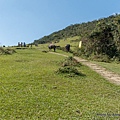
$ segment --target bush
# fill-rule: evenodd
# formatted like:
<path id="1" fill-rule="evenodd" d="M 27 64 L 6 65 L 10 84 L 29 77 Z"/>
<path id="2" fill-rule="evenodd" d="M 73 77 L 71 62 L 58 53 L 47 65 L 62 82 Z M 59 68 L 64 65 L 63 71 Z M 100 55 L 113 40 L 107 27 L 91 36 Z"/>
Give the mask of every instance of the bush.
<path id="1" fill-rule="evenodd" d="M 94 60 L 100 62 L 108 62 L 109 63 L 111 61 L 109 57 L 110 56 L 104 55 L 100 55 L 102 54 L 98 55 L 94 55 L 89 58 L 92 60 Z"/>
<path id="2" fill-rule="evenodd" d="M 81 74 L 75 67 L 71 66 L 65 66 L 67 67 L 62 67 L 58 69 L 57 73 L 65 73 L 67 75 L 65 76 L 72 77 L 73 77 L 77 75 L 81 75 Z"/>
<path id="3" fill-rule="evenodd" d="M 64 62 L 62 62 L 62 67 L 60 67 L 57 71 L 58 74 L 64 74 L 69 77 L 73 77 L 79 75 L 79 76 L 83 76 L 84 75 L 80 72 L 78 70 L 76 67 L 80 67 L 82 65 L 78 62 L 77 61 L 77 60 L 72 57 L 68 57 L 67 60 L 66 58 Z"/>
<path id="4" fill-rule="evenodd" d="M 71 56 L 66 59 L 65 60 L 62 64 L 63 68 L 65 66 L 81 66 L 81 64 L 75 59 Z"/>

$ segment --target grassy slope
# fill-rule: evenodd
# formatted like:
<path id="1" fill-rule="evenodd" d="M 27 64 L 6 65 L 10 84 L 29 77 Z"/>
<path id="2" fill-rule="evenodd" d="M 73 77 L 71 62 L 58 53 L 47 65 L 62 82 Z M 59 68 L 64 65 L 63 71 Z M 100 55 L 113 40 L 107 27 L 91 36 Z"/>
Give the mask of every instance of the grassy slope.
<path id="1" fill-rule="evenodd" d="M 80 119 L 84 120 L 93 119 L 103 119 L 107 118 L 114 119 L 120 117 L 117 115 L 112 115 L 120 113 L 120 87 L 112 84 L 107 81 L 100 76 L 96 73 L 92 71 L 88 68 L 84 66 L 81 67 L 80 70 L 83 73 L 87 75 L 83 77 L 67 78 L 62 75 L 58 75 L 54 72 L 60 67 L 60 63 L 64 58 L 64 57 L 46 53 L 41 52 L 41 48 L 40 50 L 30 49 L 32 50 L 18 50 L 16 54 L 4 56 L 0 56 L 0 114 L 0 119 L 5 120 L 9 120 L 24 119 L 28 120 L 35 119 L 35 120 L 40 119 L 46 120 L 63 119 L 69 119 L 73 120 Z M 105 115 L 99 115 L 101 114 L 107 114 Z"/>
<path id="2" fill-rule="evenodd" d="M 77 39 L 79 39 L 79 36 L 73 37 L 71 38 L 62 39 L 62 40 L 61 39 L 59 43 L 56 43 L 56 45 L 60 45 L 61 47 L 64 47 L 66 44 L 70 44 L 71 45 L 71 49 L 74 50 L 76 46 L 78 46 L 79 42 L 76 42 L 75 40 Z M 74 42 L 75 41 L 75 42 Z"/>
<path id="3" fill-rule="evenodd" d="M 118 74 L 120 74 L 120 64 L 117 64 L 118 63 L 112 62 L 112 63 L 105 63 L 105 62 L 96 62 L 94 61 L 94 63 L 98 64 L 98 65 L 105 67 L 107 69 L 114 72 Z M 79 42 L 76 42 L 75 40 L 80 38 L 77 36 L 72 38 L 68 38 L 66 40 L 60 40 L 60 42 L 59 43 L 57 43 L 57 45 L 65 46 L 66 44 L 71 44 L 72 47 L 71 48 L 74 51 L 77 45 L 78 46 Z M 73 42 L 71 42 L 71 39 Z M 59 52 L 61 52 L 60 50 Z M 75 41 L 75 42 L 74 42 Z"/>

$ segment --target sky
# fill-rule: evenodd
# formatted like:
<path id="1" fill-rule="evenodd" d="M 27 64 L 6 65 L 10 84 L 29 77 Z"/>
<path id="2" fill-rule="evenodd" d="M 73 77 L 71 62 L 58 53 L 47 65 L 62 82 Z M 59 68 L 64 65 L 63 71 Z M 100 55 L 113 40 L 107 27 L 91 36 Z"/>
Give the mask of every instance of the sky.
<path id="1" fill-rule="evenodd" d="M 25 42 L 26 44 L 31 43 L 35 40 L 36 40 L 52 33 L 63 29 L 68 26 L 74 24 L 78 24 L 103 18 L 105 18 L 116 13 L 120 14 L 120 0 L 0 0 L 0 46 L 10 46 L 17 45 L 19 41 L 20 42 Z"/>

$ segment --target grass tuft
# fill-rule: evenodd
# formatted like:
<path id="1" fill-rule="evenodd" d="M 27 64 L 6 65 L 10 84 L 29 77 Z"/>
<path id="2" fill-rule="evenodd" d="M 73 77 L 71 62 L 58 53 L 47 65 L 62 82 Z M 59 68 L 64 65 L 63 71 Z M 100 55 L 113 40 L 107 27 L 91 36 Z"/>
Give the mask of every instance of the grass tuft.
<path id="1" fill-rule="evenodd" d="M 79 76 L 83 76 L 83 74 L 79 71 L 78 71 L 77 67 L 80 67 L 81 65 L 78 61 L 71 56 L 67 58 L 62 62 L 62 63 L 61 67 L 56 71 L 56 73 L 61 74 L 65 74 L 65 76 L 72 77 Z"/>

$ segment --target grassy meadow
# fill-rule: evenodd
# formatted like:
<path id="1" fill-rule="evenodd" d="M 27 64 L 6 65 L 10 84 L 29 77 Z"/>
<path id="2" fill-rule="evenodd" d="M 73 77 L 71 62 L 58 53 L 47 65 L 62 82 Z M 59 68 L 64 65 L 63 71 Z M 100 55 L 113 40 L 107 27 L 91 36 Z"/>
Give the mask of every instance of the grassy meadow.
<path id="1" fill-rule="evenodd" d="M 17 53 L 10 55 L 1 55 L 0 58 L 0 120 L 81 120 L 102 120 L 106 119 L 107 120 L 116 120 L 120 119 L 120 86 L 115 85 L 110 83 L 99 75 L 87 67 L 86 66 L 82 66 L 78 69 L 86 76 L 67 77 L 63 74 L 56 74 L 56 71 L 60 68 L 61 64 L 65 57 L 48 53 L 42 52 L 43 50 L 47 49 L 45 45 L 37 47 L 39 48 L 35 49 L 16 50 Z M 61 51 L 56 51 L 61 53 Z M 69 55 L 71 54 L 65 53 Z"/>

